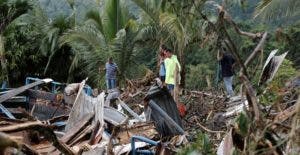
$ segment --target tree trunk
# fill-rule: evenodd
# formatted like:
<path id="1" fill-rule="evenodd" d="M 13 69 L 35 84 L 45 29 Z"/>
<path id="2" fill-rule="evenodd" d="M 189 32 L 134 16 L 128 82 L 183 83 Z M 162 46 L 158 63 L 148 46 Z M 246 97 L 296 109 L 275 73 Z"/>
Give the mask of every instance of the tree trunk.
<path id="1" fill-rule="evenodd" d="M 185 80 L 186 82 L 185 78 L 186 72 L 186 68 L 184 55 L 183 51 L 184 52 L 183 50 L 179 52 L 179 61 L 181 65 L 181 69 L 180 76 L 181 77 L 180 82 L 180 88 L 184 89 L 185 87 Z"/>
<path id="2" fill-rule="evenodd" d="M 0 34 L 0 55 L 1 71 L 0 82 L 6 82 L 4 81 L 8 82 L 8 78 L 7 65 L 7 61 L 5 57 L 4 41 L 4 37 L 3 39 L 2 34 Z"/>

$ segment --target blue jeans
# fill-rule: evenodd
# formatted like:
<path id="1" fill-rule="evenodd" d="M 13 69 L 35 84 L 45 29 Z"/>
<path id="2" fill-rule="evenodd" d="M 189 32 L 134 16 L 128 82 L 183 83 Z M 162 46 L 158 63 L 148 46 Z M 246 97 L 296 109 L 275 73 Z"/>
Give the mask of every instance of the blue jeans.
<path id="1" fill-rule="evenodd" d="M 232 96 L 234 95 L 232 84 L 233 78 L 233 76 L 229 76 L 231 77 L 223 77 L 224 83 L 226 89 L 227 95 Z"/>
<path id="2" fill-rule="evenodd" d="M 116 79 L 106 79 L 106 83 L 107 89 L 111 89 L 116 88 Z"/>
<path id="3" fill-rule="evenodd" d="M 167 84 L 167 89 L 168 89 L 170 93 L 174 90 L 174 85 L 172 84 Z"/>

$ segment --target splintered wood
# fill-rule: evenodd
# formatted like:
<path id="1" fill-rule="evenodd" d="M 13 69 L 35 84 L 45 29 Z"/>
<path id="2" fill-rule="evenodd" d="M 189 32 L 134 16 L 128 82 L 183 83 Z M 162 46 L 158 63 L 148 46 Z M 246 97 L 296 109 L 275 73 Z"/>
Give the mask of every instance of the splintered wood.
<path id="1" fill-rule="evenodd" d="M 116 137 L 118 139 L 120 144 L 125 144 L 130 143 L 130 138 L 135 135 L 141 136 L 145 137 L 149 139 L 153 139 L 158 134 L 153 123 L 139 123 L 130 127 L 124 126 L 120 127 L 119 131 Z"/>

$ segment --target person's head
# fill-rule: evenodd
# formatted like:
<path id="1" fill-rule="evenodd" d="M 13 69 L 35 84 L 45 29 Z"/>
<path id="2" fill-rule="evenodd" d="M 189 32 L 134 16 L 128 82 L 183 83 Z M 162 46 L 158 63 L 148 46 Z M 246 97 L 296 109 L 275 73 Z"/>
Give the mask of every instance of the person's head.
<path id="1" fill-rule="evenodd" d="M 166 57 L 170 58 L 173 54 L 173 51 L 171 49 L 167 48 L 166 51 Z"/>
<path id="2" fill-rule="evenodd" d="M 113 63 L 113 58 L 111 57 L 108 58 L 108 63 L 111 63 L 109 64 Z"/>
<path id="3" fill-rule="evenodd" d="M 160 46 L 160 52 L 163 53 L 165 54 L 163 55 L 165 55 L 167 47 L 163 44 Z"/>

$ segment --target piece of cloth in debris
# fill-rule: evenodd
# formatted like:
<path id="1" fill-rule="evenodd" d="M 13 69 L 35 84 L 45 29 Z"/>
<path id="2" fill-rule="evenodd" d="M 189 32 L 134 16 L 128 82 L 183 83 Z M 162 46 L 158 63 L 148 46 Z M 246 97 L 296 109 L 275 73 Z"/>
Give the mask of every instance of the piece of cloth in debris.
<path id="1" fill-rule="evenodd" d="M 180 116 L 178 111 L 177 106 L 174 100 L 165 87 L 161 88 L 157 86 L 152 86 L 154 87 L 151 87 L 147 94 L 146 99 L 148 100 L 152 100 L 164 111 L 182 128 L 182 124 Z M 145 111 L 146 120 L 149 121 L 153 121 L 155 124 L 157 131 L 163 136 L 169 136 L 180 135 L 180 132 L 178 131 L 174 128 L 170 128 L 165 121 L 165 119 L 162 119 L 160 114 L 157 111 L 153 110 L 148 106 L 149 107 L 146 107 L 144 113 Z"/>
<path id="2" fill-rule="evenodd" d="M 73 127 L 74 127 L 75 124 L 87 114 L 90 113 L 94 113 L 95 115 L 93 120 L 93 124 L 97 122 L 99 119 L 100 124 L 103 125 L 104 123 L 104 98 L 105 94 L 103 93 L 99 94 L 97 97 L 93 97 L 89 96 L 83 91 L 82 90 L 84 86 L 84 82 L 83 85 L 81 82 L 81 85 L 79 89 L 79 93 L 74 103 L 71 111 L 69 115 L 69 118 L 66 125 L 65 130 L 67 131 Z"/>

